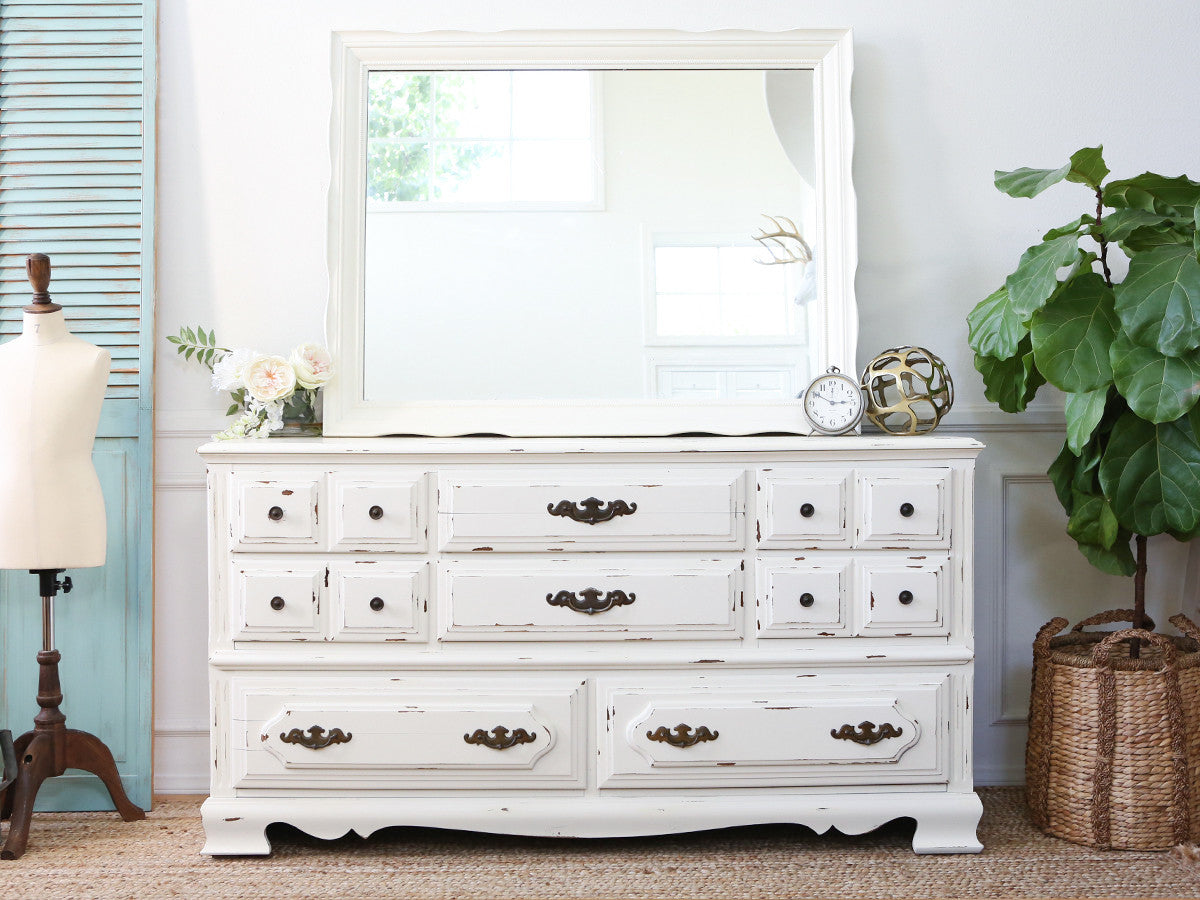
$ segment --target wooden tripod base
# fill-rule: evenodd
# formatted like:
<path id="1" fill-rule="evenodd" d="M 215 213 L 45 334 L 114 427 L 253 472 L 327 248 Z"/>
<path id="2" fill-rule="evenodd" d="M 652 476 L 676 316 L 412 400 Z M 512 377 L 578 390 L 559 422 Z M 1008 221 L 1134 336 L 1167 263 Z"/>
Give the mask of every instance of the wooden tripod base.
<path id="1" fill-rule="evenodd" d="M 56 650 L 43 650 L 36 655 L 40 668 L 37 701 L 42 710 L 34 718 L 35 728 L 13 741 L 17 766 L 16 778 L 0 798 L 0 820 L 10 819 L 9 833 L 0 855 L 2 859 L 17 859 L 25 852 L 36 793 L 47 778 L 62 775 L 67 768 L 80 769 L 97 775 L 105 785 L 122 819 L 129 821 L 145 818 L 145 812 L 130 801 L 122 785 L 112 754 L 103 742 L 92 734 L 64 727 L 66 718 L 59 708 L 63 698 L 57 666 L 62 655 Z"/>

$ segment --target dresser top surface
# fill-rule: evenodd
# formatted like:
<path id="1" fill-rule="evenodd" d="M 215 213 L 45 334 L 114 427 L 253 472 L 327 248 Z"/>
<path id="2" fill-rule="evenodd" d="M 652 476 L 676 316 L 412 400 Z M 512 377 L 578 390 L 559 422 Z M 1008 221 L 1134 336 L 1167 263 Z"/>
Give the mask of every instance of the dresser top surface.
<path id="1" fill-rule="evenodd" d="M 874 452 L 938 452 L 974 457 L 985 446 L 973 438 L 958 436 L 895 437 L 884 435 L 850 435 L 846 436 L 696 437 L 525 438 L 489 437 L 436 438 L 420 437 L 246 439 L 205 443 L 198 451 L 206 460 L 225 461 L 249 457 L 390 455 L 411 456 L 444 455 L 510 455 L 729 453 L 748 454 L 767 453 L 842 454 L 852 455 Z"/>

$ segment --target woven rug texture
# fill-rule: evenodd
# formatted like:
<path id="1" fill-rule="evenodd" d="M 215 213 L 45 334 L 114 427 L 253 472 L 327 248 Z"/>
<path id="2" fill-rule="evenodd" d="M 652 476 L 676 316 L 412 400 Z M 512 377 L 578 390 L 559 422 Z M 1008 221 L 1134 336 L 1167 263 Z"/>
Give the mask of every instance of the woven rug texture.
<path id="1" fill-rule="evenodd" d="M 1030 825 L 1019 788 L 983 789 L 985 811 L 980 833 L 986 852 L 976 856 L 915 856 L 911 851 L 912 822 L 898 821 L 870 834 L 851 838 L 834 832 L 819 836 L 800 826 L 755 826 L 683 835 L 633 839 L 575 840 L 509 837 L 413 828 L 389 828 L 366 840 L 353 835 L 323 842 L 284 825 L 271 826 L 272 857 L 200 857 L 203 840 L 197 799 L 161 798 L 144 822 L 123 823 L 112 813 L 36 814 L 26 856 L 0 865 L 0 895 L 6 900 L 112 900 L 119 898 L 337 898 L 343 900 L 394 898 L 465 900 L 476 898 L 794 898 L 1200 897 L 1200 868 L 1188 865 L 1181 854 L 1094 851 L 1043 835 Z"/>

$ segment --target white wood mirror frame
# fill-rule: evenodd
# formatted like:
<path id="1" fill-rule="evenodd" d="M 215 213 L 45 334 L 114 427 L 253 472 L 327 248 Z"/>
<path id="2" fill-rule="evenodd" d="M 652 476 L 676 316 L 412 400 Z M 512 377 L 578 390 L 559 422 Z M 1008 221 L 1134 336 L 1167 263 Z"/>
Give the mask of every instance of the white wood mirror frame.
<path id="1" fill-rule="evenodd" d="M 488 433 L 516 436 L 666 435 L 697 432 L 737 435 L 771 432 L 810 433 L 798 400 L 769 402 L 640 400 L 519 401 L 486 403 L 396 402 L 364 399 L 366 161 L 368 73 L 381 70 L 604 69 L 809 69 L 813 71 L 818 238 L 815 248 L 824 326 L 814 349 L 818 373 L 832 364 L 853 375 L 858 322 L 853 289 L 857 252 L 855 200 L 851 182 L 852 124 L 850 105 L 852 45 L 849 29 L 770 32 L 726 31 L 705 32 L 639 31 L 428 33 L 338 32 L 333 39 L 332 169 L 329 228 L 330 299 L 327 318 L 327 340 L 339 372 L 324 392 L 324 431 L 329 436 L 375 436 L 393 434 L 447 436 Z"/>

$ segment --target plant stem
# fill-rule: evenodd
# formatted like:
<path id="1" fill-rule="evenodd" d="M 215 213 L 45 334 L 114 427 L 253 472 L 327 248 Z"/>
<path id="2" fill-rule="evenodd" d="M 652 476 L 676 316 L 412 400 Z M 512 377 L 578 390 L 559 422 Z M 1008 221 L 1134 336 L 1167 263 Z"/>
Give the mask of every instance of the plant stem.
<path id="1" fill-rule="evenodd" d="M 1108 242 L 1102 230 L 1103 222 L 1103 192 L 1102 187 L 1096 187 L 1097 202 L 1096 215 L 1096 231 L 1100 247 L 1100 260 L 1106 284 L 1111 288 L 1113 284 L 1110 270 L 1107 261 L 1107 254 Z"/>
<path id="2" fill-rule="evenodd" d="M 1145 602 L 1145 586 L 1147 570 L 1147 539 L 1145 535 L 1139 534 L 1135 537 L 1136 551 L 1136 566 L 1134 580 L 1135 601 L 1134 605 L 1133 628 L 1142 629 L 1146 627 Z M 1130 643 L 1130 657 L 1135 659 L 1140 657 L 1140 639 L 1134 638 Z"/>

